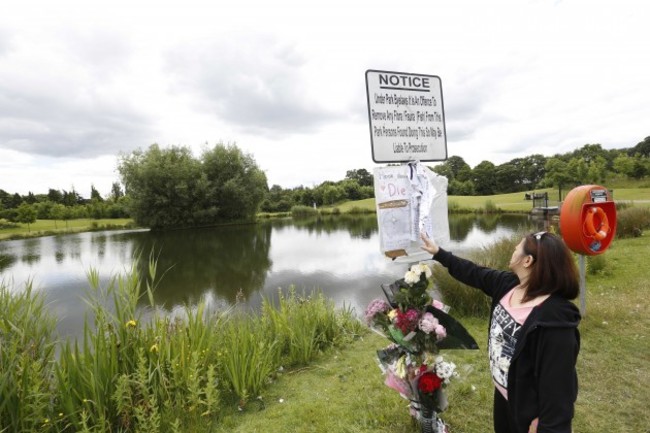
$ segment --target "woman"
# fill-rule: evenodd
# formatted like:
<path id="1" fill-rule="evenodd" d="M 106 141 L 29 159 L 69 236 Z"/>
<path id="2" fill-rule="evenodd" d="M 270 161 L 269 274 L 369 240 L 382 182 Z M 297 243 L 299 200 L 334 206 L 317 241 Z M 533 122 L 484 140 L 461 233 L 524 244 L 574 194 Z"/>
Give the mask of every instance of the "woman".
<path id="1" fill-rule="evenodd" d="M 515 248 L 509 264 L 510 272 L 481 267 L 470 261 L 456 257 L 422 234 L 423 249 L 433 255 L 433 259 L 445 266 L 453 277 L 462 282 L 479 289 L 492 298 L 488 349 L 493 380 L 495 385 L 494 400 L 494 429 L 496 433 L 519 433 L 538 432 L 570 433 L 578 387 L 576 365 L 580 342 L 578 327 L 581 315 L 571 300 L 576 298 L 579 292 L 578 272 L 571 253 L 562 240 L 547 232 L 526 235 Z"/>

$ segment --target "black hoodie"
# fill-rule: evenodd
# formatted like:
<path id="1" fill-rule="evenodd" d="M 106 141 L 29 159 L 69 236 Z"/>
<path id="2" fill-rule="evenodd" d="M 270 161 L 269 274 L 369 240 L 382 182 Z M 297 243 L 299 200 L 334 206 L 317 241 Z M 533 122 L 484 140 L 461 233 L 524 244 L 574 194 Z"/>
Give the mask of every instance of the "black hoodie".
<path id="1" fill-rule="evenodd" d="M 552 295 L 534 308 L 522 326 L 508 373 L 508 403 L 511 414 L 511 429 L 516 433 L 527 433 L 532 420 L 539 418 L 537 433 L 570 433 L 575 401 L 577 397 L 578 381 L 575 367 L 580 344 L 578 325 L 580 321 L 580 314 L 577 308 L 572 302 L 557 295 Z M 441 248 L 433 258 L 447 268 L 450 274 L 459 281 L 479 289 L 492 298 L 491 313 L 506 293 L 520 283 L 516 274 L 506 271 L 500 271 L 480 266 L 468 260 L 459 258 Z"/>

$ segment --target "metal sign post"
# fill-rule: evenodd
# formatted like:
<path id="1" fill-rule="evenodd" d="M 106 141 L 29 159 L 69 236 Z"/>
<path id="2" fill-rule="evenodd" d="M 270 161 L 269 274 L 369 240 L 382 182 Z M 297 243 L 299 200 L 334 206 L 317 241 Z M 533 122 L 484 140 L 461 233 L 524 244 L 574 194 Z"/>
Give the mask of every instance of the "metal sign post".
<path id="1" fill-rule="evenodd" d="M 582 316 L 584 317 L 586 313 L 586 260 L 584 255 L 579 254 L 579 259 L 580 289 L 580 311 Z"/>

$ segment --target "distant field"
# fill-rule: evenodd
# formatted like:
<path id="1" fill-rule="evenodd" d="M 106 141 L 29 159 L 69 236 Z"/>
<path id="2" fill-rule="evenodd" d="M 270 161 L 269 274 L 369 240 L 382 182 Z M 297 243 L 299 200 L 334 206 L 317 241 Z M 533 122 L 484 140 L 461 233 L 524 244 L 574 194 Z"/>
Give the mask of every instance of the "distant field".
<path id="1" fill-rule="evenodd" d="M 524 199 L 526 192 L 519 192 L 515 193 L 502 194 L 487 196 L 448 196 L 448 202 L 451 208 L 453 204 L 462 209 L 478 209 L 485 208 L 486 203 L 490 202 L 498 208 L 504 211 L 521 212 L 529 212 L 532 208 L 532 201 Z M 632 202 L 635 206 L 650 207 L 650 188 L 621 188 L 613 190 L 614 201 L 619 201 Z M 359 208 L 371 210 L 375 211 L 375 200 L 373 198 L 363 200 L 346 202 L 335 206 L 342 212 L 346 212 L 353 208 Z M 549 197 L 549 206 L 558 206 L 558 193 L 557 189 L 539 189 L 534 191 L 536 193 L 542 193 L 547 192 Z"/>
<path id="2" fill-rule="evenodd" d="M 74 233 L 95 230 L 104 228 L 108 229 L 123 228 L 127 228 L 133 224 L 132 219 L 74 219 L 66 221 L 56 220 L 38 220 L 31 224 L 19 224 L 20 227 L 0 229 L 0 240 L 16 237 L 27 237 L 49 235 L 63 233 Z"/>

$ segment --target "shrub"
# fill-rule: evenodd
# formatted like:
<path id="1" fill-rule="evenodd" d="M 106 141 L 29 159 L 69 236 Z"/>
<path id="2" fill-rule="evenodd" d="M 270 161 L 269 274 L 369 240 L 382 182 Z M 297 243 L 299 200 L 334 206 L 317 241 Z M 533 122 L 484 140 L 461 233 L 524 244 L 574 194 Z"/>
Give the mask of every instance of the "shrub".
<path id="1" fill-rule="evenodd" d="M 650 227 L 650 208 L 630 207 L 617 212 L 617 219 L 616 236 L 623 238 L 641 236 L 643 230 Z"/>
<path id="2" fill-rule="evenodd" d="M 587 256 L 587 263 L 586 270 L 590 275 L 605 274 L 607 273 L 607 260 L 604 254 L 599 255 L 591 256 Z"/>
<path id="3" fill-rule="evenodd" d="M 18 228 L 20 225 L 16 223 L 11 222 L 6 219 L 2 218 L 0 218 L 0 230 L 3 229 Z"/>
<path id="4" fill-rule="evenodd" d="M 499 211 L 498 207 L 490 200 L 487 200 L 484 205 L 483 212 L 489 214 L 498 213 Z"/>
<path id="5" fill-rule="evenodd" d="M 357 206 L 352 206 L 347 212 L 347 213 L 352 214 L 366 214 L 375 213 L 375 209 L 370 209 Z"/>
<path id="6" fill-rule="evenodd" d="M 309 218 L 313 217 L 318 216 L 319 212 L 318 210 L 308 206 L 300 205 L 296 205 L 291 208 L 291 214 L 292 218 L 300 219 L 303 218 Z"/>

